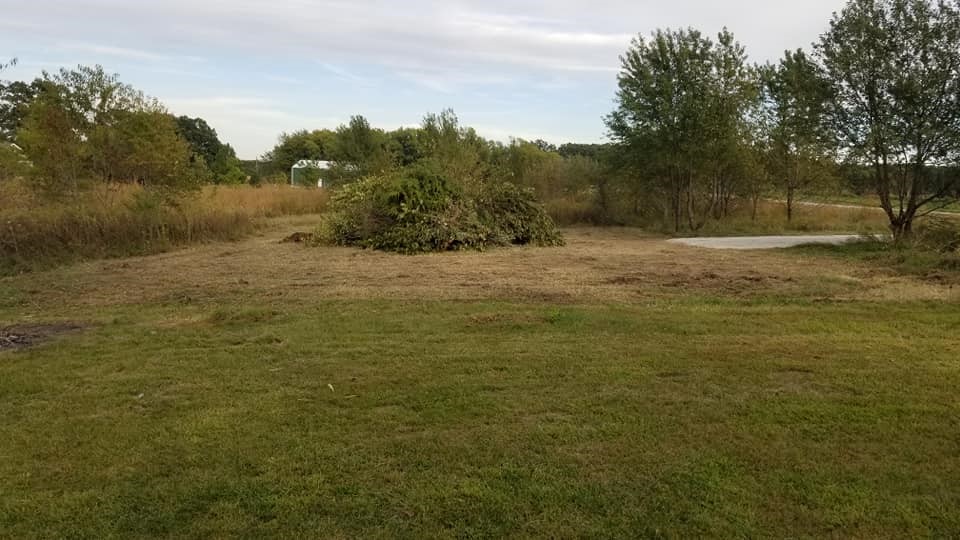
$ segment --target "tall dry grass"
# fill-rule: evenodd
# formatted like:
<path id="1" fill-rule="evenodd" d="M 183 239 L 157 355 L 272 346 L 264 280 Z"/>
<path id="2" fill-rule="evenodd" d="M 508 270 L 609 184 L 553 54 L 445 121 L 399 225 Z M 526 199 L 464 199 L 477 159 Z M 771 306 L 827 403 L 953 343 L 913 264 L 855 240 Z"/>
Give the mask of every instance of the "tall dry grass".
<path id="1" fill-rule="evenodd" d="M 845 208 L 841 207 L 800 204 L 795 205 L 792 220 L 787 220 L 786 204 L 778 201 L 761 201 L 758 206 L 755 220 L 751 204 L 746 201 L 739 201 L 728 216 L 719 220 L 709 220 L 697 234 L 713 235 L 760 234 L 840 233 L 873 234 L 889 232 L 887 216 L 878 208 Z"/>
<path id="2" fill-rule="evenodd" d="M 707 219 L 702 228 L 696 231 L 684 230 L 680 234 L 708 235 L 832 233 L 888 233 L 887 216 L 877 207 L 853 208 L 799 203 L 794 206 L 793 219 L 788 221 L 785 202 L 760 200 L 755 217 L 750 200 L 733 200 L 729 214 L 719 219 Z M 605 213 L 599 206 L 593 194 L 587 193 L 578 195 L 566 195 L 544 200 L 544 206 L 554 220 L 562 225 L 615 223 L 640 227 L 668 234 L 675 234 L 673 219 L 667 211 L 657 205 L 644 208 L 642 200 L 638 210 L 633 200 L 614 197 Z"/>
<path id="3" fill-rule="evenodd" d="M 161 252 L 176 246 L 209 241 L 236 240 L 264 226 L 269 217 L 323 212 L 328 199 L 327 192 L 279 186 L 251 187 L 247 186 L 225 187 L 211 186 L 184 198 L 175 205 L 159 204 L 147 197 L 141 187 L 126 185 L 98 185 L 69 200 L 52 201 L 41 199 L 19 182 L 2 182 L 0 186 L 0 274 L 16 273 L 84 259 L 147 254 Z"/>

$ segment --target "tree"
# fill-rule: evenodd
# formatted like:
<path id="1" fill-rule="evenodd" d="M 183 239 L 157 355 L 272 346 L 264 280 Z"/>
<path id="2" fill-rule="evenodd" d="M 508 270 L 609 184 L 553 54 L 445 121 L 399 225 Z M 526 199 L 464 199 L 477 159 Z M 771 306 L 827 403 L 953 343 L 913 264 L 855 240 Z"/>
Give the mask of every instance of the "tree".
<path id="1" fill-rule="evenodd" d="M 831 164 L 835 162 L 831 152 L 833 142 L 824 122 L 830 97 L 830 84 L 824 79 L 815 63 L 801 50 L 787 51 L 778 65 L 765 67 L 763 71 L 763 104 L 765 108 L 768 146 L 766 157 L 766 165 L 775 181 L 782 187 L 785 195 L 788 221 L 792 220 L 797 192 L 830 175 Z"/>
<path id="2" fill-rule="evenodd" d="M 348 124 L 339 126 L 336 131 L 329 152 L 330 159 L 335 162 L 340 176 L 351 178 L 365 176 L 386 171 L 392 167 L 392 158 L 388 150 L 388 139 L 383 130 L 372 128 L 366 118 L 362 116 L 353 116 Z"/>
<path id="3" fill-rule="evenodd" d="M 214 183 L 234 184 L 243 182 L 246 178 L 246 174 L 241 170 L 239 161 L 233 148 L 229 145 L 221 142 L 216 131 L 203 118 L 190 118 L 183 115 L 175 119 L 177 132 L 189 144 L 195 160 L 200 159 L 209 169 L 212 174 Z"/>
<path id="4" fill-rule="evenodd" d="M 933 182 L 931 168 L 955 164 L 960 156 L 960 14 L 955 3 L 927 0 L 851 0 L 841 12 L 835 15 L 817 47 L 817 56 L 830 83 L 833 95 L 830 120 L 841 137 L 841 146 L 849 161 L 871 168 L 875 188 L 896 240 L 910 236 L 915 219 L 937 209 L 937 204 L 952 194 L 955 184 L 951 182 Z"/>
<path id="5" fill-rule="evenodd" d="M 111 141 L 109 151 L 94 152 L 94 155 L 109 155 L 107 179 L 132 181 L 149 188 L 173 193 L 197 187 L 202 177 L 196 173 L 204 167 L 191 168 L 191 150 L 189 144 L 177 134 L 174 118 L 162 112 L 133 111 L 116 114 L 114 124 L 106 132 Z"/>
<path id="6" fill-rule="evenodd" d="M 432 113 L 425 115 L 422 123 L 420 139 L 424 158 L 433 162 L 448 176 L 467 183 L 479 181 L 489 174 L 492 160 L 491 144 L 478 135 L 474 129 L 461 127 L 456 113 L 451 109 L 447 109 L 438 114 Z"/>
<path id="7" fill-rule="evenodd" d="M 33 165 L 34 185 L 49 195 L 58 196 L 66 196 L 77 193 L 82 175 L 83 141 L 81 133 L 77 128 L 77 119 L 70 114 L 70 109 L 62 102 L 66 99 L 58 92 L 43 92 L 30 106 L 22 127 L 18 133 L 17 139 Z"/>
<path id="8" fill-rule="evenodd" d="M 610 144 L 591 144 L 569 143 L 565 143 L 558 148 L 558 153 L 564 157 L 581 156 L 596 159 L 600 159 L 605 151 L 609 149 Z"/>
<path id="9" fill-rule="evenodd" d="M 622 67 L 618 80 L 617 109 L 605 119 L 611 135 L 629 157 L 623 166 L 641 172 L 636 177 L 639 184 L 632 190 L 635 195 L 665 193 L 668 200 L 668 211 L 678 232 L 684 224 L 693 230 L 700 229 L 707 217 L 725 214 L 739 171 L 739 150 L 744 138 L 746 109 L 756 99 L 757 89 L 755 73 L 747 63 L 745 51 L 728 31 L 721 32 L 716 43 L 693 29 L 674 31 L 657 30 L 649 40 L 642 37 L 635 38 L 628 52 L 621 57 Z"/>
<path id="10" fill-rule="evenodd" d="M 42 79 L 36 79 L 32 82 L 14 81 L 7 83 L 0 83 L 0 139 L 11 142 L 15 140 L 17 131 L 22 127 L 27 108 L 38 95 L 43 91 L 44 83 Z"/>
<path id="11" fill-rule="evenodd" d="M 56 75 L 44 74 L 43 89 L 29 106 L 17 139 L 34 166 L 32 170 L 35 185 L 44 189 L 48 194 L 67 195 L 78 192 L 83 181 L 127 182 L 143 184 L 152 191 L 169 197 L 196 186 L 207 173 L 205 165 L 191 163 L 189 144 L 177 134 L 175 121 L 158 102 L 127 85 L 120 83 L 116 75 L 108 75 L 98 66 L 93 68 L 81 67 L 74 71 L 62 70 Z"/>
<path id="12" fill-rule="evenodd" d="M 564 190 L 565 186 L 561 185 L 561 172 L 564 158 L 555 152 L 544 150 L 543 146 L 537 142 L 530 142 L 515 138 L 507 148 L 507 165 L 512 181 L 520 185 L 531 187 L 541 199 L 556 196 Z"/>
<path id="13" fill-rule="evenodd" d="M 270 163 L 273 171 L 278 173 L 289 174 L 291 167 L 300 160 L 322 160 L 331 161 L 335 135 L 333 131 L 324 129 L 312 131 L 302 130 L 291 133 L 282 133 L 276 146 L 264 156 Z"/>
<path id="14" fill-rule="evenodd" d="M 95 126 L 109 125 L 114 122 L 117 116 L 129 111 L 166 112 L 164 108 L 157 99 L 148 96 L 130 85 L 120 82 L 118 74 L 107 74 L 101 65 L 91 66 L 80 66 L 72 70 L 61 68 L 55 75 L 43 71 L 43 78 L 51 88 L 55 88 L 65 96 L 63 104 L 79 122 L 78 128 L 85 132 L 89 131 Z"/>
<path id="15" fill-rule="evenodd" d="M 398 166 L 404 167 L 412 165 L 424 158 L 424 150 L 422 146 L 422 130 L 415 128 L 402 128 L 388 133 L 390 153 L 394 156 L 395 161 Z"/>

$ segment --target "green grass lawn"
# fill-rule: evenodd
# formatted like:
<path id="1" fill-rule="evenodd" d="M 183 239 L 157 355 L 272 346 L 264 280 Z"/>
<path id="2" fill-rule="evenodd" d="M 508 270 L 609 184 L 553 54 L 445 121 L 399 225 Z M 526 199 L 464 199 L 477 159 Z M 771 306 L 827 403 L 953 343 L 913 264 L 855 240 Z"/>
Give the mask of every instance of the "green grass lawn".
<path id="1" fill-rule="evenodd" d="M 0 321 L 85 321 L 91 326 L 32 349 L 0 353 L 0 537 L 404 537 L 728 537 L 765 536 L 950 537 L 960 534 L 960 309 L 956 302 L 892 302 L 774 294 L 746 297 L 688 292 L 624 303 L 583 299 L 330 299 L 300 294 L 296 300 L 240 290 L 91 305 L 63 296 L 79 273 L 100 271 L 92 267 L 0 282 Z M 54 292 L 30 290 L 43 282 Z"/>

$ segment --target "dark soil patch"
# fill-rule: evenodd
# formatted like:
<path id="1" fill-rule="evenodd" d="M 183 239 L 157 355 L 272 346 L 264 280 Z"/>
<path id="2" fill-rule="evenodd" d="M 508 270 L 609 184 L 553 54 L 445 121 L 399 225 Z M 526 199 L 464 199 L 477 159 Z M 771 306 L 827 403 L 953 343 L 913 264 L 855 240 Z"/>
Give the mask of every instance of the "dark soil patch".
<path id="1" fill-rule="evenodd" d="M 37 345 L 63 334 L 80 330 L 83 326 L 73 323 L 57 323 L 59 324 L 35 325 L 19 325 L 0 328 L 0 351 L 20 349 Z"/>
<path id="2" fill-rule="evenodd" d="M 283 243 L 295 243 L 310 244 L 315 243 L 316 239 L 316 235 L 312 233 L 300 232 L 296 232 L 280 241 Z"/>

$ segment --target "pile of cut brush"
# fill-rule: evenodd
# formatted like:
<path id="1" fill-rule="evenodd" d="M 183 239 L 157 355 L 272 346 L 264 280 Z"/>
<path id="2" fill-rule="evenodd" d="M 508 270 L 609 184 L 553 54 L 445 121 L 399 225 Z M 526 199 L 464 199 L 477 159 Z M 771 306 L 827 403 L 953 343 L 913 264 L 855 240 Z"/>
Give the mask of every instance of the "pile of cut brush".
<path id="1" fill-rule="evenodd" d="M 491 247 L 513 245 L 558 246 L 565 243 L 559 229 L 536 199 L 532 191 L 507 182 L 494 181 L 456 182 L 426 165 L 387 175 L 370 177 L 342 187 L 333 196 L 328 216 L 316 234 L 317 242 L 345 246 L 352 246 L 411 254 L 417 253 L 472 249 L 483 250 Z"/>

